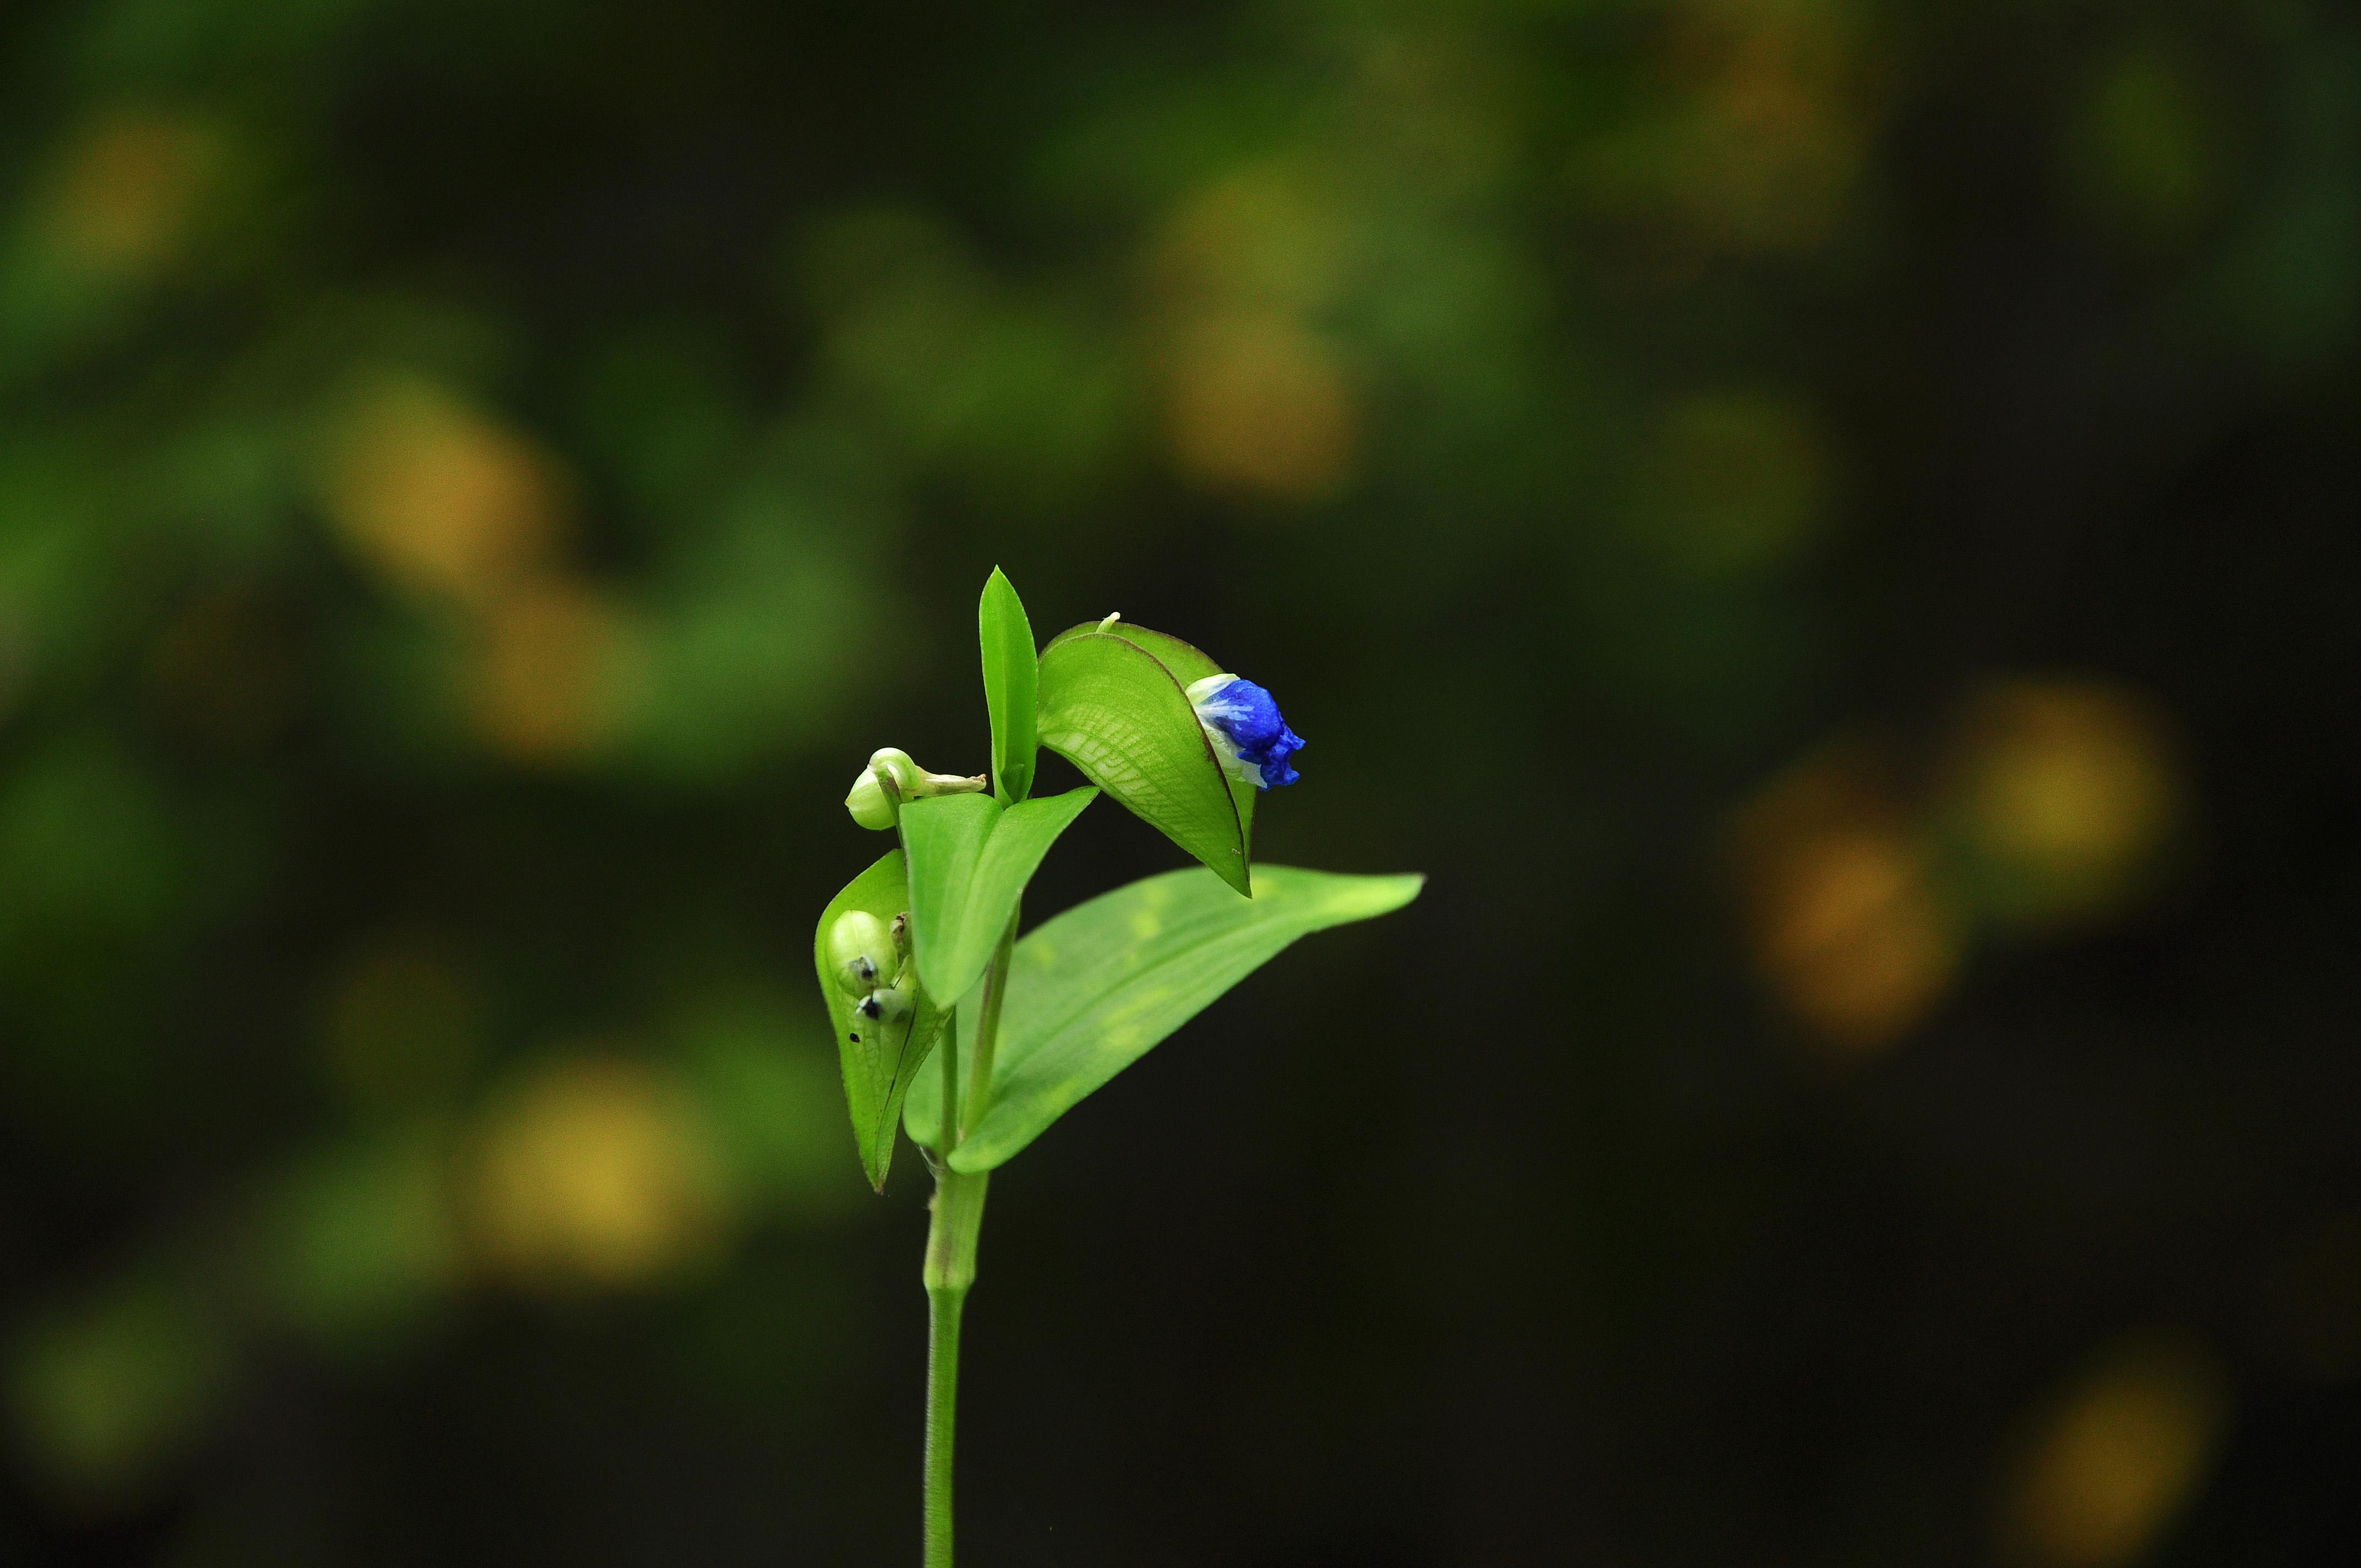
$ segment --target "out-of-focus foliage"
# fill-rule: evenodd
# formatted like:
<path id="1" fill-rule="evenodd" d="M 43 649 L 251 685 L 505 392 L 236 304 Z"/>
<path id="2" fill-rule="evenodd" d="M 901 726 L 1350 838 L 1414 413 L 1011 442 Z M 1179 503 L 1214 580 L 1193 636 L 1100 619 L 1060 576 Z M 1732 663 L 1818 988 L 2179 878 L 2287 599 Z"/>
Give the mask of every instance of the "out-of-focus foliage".
<path id="1" fill-rule="evenodd" d="M 920 1182 L 864 1195 L 801 950 L 814 914 L 873 850 L 836 802 L 881 744 L 979 773 L 972 585 L 1004 563 L 1047 628 L 1122 611 L 1236 660 L 1310 739 L 1305 784 L 1257 810 L 1257 859 L 1435 874 L 1420 904 L 1222 1002 L 996 1183 L 966 1453 L 972 1550 L 995 1562 L 2335 1562 L 2361 1541 L 2343 1453 L 2361 1419 L 2361 1198 L 2350 1031 L 2361 252 L 2361 26 L 2322 0 L 2048 7 L 1849 0 L 1246 0 L 1210 8 L 554 5 L 550 0 L 19 0 L 0 20 L 0 1558 L 38 1561 L 862 1562 L 908 1500 Z M 1032 919 L 1178 855 L 1114 811 L 1075 824 Z"/>

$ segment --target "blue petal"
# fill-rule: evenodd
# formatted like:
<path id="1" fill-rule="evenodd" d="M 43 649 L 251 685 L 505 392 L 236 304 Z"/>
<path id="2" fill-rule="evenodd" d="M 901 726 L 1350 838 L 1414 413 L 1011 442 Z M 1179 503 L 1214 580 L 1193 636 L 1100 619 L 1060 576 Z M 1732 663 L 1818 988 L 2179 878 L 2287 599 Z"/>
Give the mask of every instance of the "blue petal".
<path id="1" fill-rule="evenodd" d="M 1242 762 L 1258 770 L 1260 788 L 1282 787 L 1299 781 L 1300 775 L 1288 762 L 1288 758 L 1306 744 L 1286 724 L 1268 691 L 1249 680 L 1235 679 L 1202 698 L 1195 706 L 1201 719 L 1229 740 Z"/>
<path id="2" fill-rule="evenodd" d="M 1286 761 L 1294 752 L 1303 748 L 1304 741 L 1290 729 L 1284 729 L 1282 738 L 1268 749 L 1268 755 L 1259 759 L 1247 759 L 1259 762 L 1261 781 L 1263 789 L 1290 785 L 1299 781 L 1301 774 Z"/>

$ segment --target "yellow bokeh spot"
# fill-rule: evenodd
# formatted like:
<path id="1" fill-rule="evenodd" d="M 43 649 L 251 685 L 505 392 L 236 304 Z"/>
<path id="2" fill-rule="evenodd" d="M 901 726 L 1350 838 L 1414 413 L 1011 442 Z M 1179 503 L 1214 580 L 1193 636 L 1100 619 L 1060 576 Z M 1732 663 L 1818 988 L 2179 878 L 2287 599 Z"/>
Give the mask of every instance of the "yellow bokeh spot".
<path id="1" fill-rule="evenodd" d="M 1864 1052 L 1888 1044 L 1919 1022 L 1946 992 L 1957 973 L 1961 943 L 1957 921 L 1929 879 L 1927 857 L 1894 811 L 1850 758 L 1811 763 L 1773 784 L 1740 818 L 1737 840 L 1755 965 L 1786 1011 L 1822 1042 L 1840 1049 Z"/>
<path id="2" fill-rule="evenodd" d="M 1344 288 L 1348 254 L 1347 232 L 1333 204 L 1316 195 L 1317 184 L 1279 164 L 1248 170 L 1206 186 L 1178 209 L 1166 226 L 1151 260 L 1156 296 L 1170 308 L 1203 311 L 1266 310 L 1300 317 L 1331 304 Z"/>
<path id="3" fill-rule="evenodd" d="M 531 1287 L 557 1288 L 629 1286 L 652 1280 L 691 1262 L 713 1246 L 723 1221 L 724 1168 L 711 1132 L 678 1084 L 648 1066 L 618 1058 L 585 1058 L 555 1063 L 529 1080 L 487 1117 L 471 1183 L 471 1210 L 482 1264 L 492 1275 Z"/>
<path id="4" fill-rule="evenodd" d="M 555 461 L 522 435 L 432 381 L 390 375 L 366 386 L 351 400 L 332 432 L 325 449 L 324 503 L 338 533 L 364 562 L 401 590 L 478 605 L 496 598 L 544 566 L 562 539 L 570 510 L 570 490 Z"/>
<path id="5" fill-rule="evenodd" d="M 1337 489 L 1352 472 L 1360 414 L 1341 359 L 1327 340 L 1283 314 L 1266 313 L 1203 317 L 1177 334 L 1169 362 L 1166 417 L 1177 460 L 1182 470 L 1212 488 L 1299 501 L 1316 499 Z"/>
<path id="6" fill-rule="evenodd" d="M 2005 1504 L 2003 1530 L 2016 1556 L 2053 1568 L 2114 1568 L 2141 1557 L 2181 1513 L 2207 1475 L 2229 1410 L 2225 1378 L 2216 1361 L 2202 1345 L 2179 1333 L 2156 1332 L 2134 1337 L 2105 1351 L 2074 1380 L 2042 1417 Z"/>
<path id="7" fill-rule="evenodd" d="M 1997 914 L 2034 919 L 2075 913 L 2114 902 L 2158 846 L 2176 817 L 2180 786 L 2162 726 L 2145 705 L 2127 693 L 2092 681 L 2019 681 L 1993 689 L 1968 705 L 1956 745 L 1951 789 L 1970 850 L 1982 861 L 1982 881 Z"/>
<path id="8" fill-rule="evenodd" d="M 121 108 L 92 125 L 64 150 L 36 220 L 49 248 L 68 264 L 111 276 L 138 276 L 153 272 L 181 255 L 222 151 L 217 136 L 202 123 L 149 106 Z"/>
<path id="9" fill-rule="evenodd" d="M 580 582 L 555 577 L 532 580 L 488 606 L 480 621 L 470 703 L 478 730 L 489 746 L 515 761 L 533 762 L 560 762 L 593 752 L 614 733 L 632 682 L 632 643 L 620 613 L 610 602 Z"/>

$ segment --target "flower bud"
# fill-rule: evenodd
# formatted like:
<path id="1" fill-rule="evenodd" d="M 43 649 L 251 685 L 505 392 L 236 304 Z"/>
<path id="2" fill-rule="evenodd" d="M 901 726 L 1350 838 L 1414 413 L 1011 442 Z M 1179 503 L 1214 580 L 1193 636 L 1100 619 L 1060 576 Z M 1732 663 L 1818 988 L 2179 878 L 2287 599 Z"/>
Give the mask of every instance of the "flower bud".
<path id="1" fill-rule="evenodd" d="M 898 800 L 886 788 L 878 772 L 865 768 L 856 778 L 844 800 L 848 811 L 859 826 L 873 830 L 885 830 L 895 827 L 898 819 Z"/>
<path id="2" fill-rule="evenodd" d="M 886 922 L 865 911 L 851 910 L 840 916 L 829 932 L 829 959 L 839 984 L 852 995 L 865 997 L 894 983 L 902 970 L 902 961 Z"/>
<path id="3" fill-rule="evenodd" d="M 1184 689 L 1208 740 L 1227 773 L 1261 791 L 1293 784 L 1301 776 L 1288 760 L 1306 743 L 1288 727 L 1268 690 L 1254 683 L 1224 672 L 1193 682 Z"/>
<path id="4" fill-rule="evenodd" d="M 932 773 L 919 767 L 906 752 L 888 747 L 873 753 L 868 768 L 857 777 L 845 800 L 848 810 L 859 825 L 878 831 L 895 826 L 901 803 L 906 800 L 957 794 L 983 792 L 989 785 L 985 777 Z"/>

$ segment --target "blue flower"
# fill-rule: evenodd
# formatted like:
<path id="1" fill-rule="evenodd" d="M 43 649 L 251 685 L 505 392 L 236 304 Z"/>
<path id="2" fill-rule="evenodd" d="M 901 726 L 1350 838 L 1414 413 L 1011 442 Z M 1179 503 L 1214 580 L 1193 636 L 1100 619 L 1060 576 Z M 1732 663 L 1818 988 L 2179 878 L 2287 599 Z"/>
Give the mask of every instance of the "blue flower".
<path id="1" fill-rule="evenodd" d="M 1261 685 L 1224 673 L 1194 682 L 1186 689 L 1198 718 L 1228 767 L 1242 779 L 1249 767 L 1255 770 L 1257 787 L 1263 790 L 1292 784 L 1301 777 L 1287 760 L 1306 743 L 1286 725 L 1271 695 Z"/>

